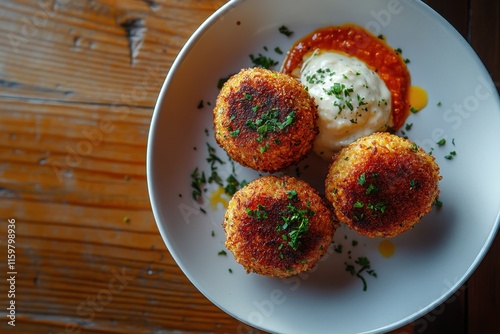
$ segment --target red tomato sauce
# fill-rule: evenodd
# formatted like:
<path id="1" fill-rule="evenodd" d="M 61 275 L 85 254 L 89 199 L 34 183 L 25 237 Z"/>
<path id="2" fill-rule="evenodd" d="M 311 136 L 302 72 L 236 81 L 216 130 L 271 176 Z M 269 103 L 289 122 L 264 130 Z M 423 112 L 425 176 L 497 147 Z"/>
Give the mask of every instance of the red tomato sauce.
<path id="1" fill-rule="evenodd" d="M 392 102 L 391 109 L 393 120 L 393 130 L 400 128 L 404 123 L 410 112 L 409 97 L 411 78 L 405 62 L 401 55 L 397 52 L 384 41 L 362 27 L 352 24 L 347 24 L 340 26 L 334 26 L 317 29 L 297 42 L 288 53 L 283 66 L 282 72 L 292 75 L 293 70 L 302 66 L 304 56 L 317 49 L 340 52 L 353 56 L 365 62 L 367 66 L 377 73 L 384 82 L 391 93 Z"/>

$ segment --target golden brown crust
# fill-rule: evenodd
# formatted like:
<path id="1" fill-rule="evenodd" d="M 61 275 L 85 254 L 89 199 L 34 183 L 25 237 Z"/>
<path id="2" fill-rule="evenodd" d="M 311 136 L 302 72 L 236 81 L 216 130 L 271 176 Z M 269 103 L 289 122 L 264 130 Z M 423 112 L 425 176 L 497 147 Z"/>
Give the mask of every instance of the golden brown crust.
<path id="1" fill-rule="evenodd" d="M 359 139 L 340 151 L 333 159 L 325 182 L 326 198 L 333 206 L 336 218 L 361 234 L 371 237 L 393 237 L 409 229 L 431 210 L 432 205 L 439 194 L 438 182 L 441 178 L 438 167 L 433 158 L 415 144 L 403 138 L 387 133 L 376 133 Z"/>
<path id="2" fill-rule="evenodd" d="M 300 161 L 311 151 L 314 141 L 319 130 L 316 123 L 318 115 L 316 105 L 303 86 L 295 79 L 285 74 L 260 68 L 251 68 L 242 70 L 227 81 L 219 93 L 214 110 L 214 119 L 215 137 L 220 146 L 225 149 L 231 158 L 241 164 L 259 171 L 272 172 L 281 170 Z"/>
<path id="3" fill-rule="evenodd" d="M 226 233 L 226 247 L 232 252 L 236 259 L 247 271 L 269 276 L 287 277 L 312 268 L 325 253 L 331 243 L 336 226 L 332 213 L 326 203 L 313 188 L 304 181 L 291 177 L 264 176 L 253 181 L 236 193 L 230 202 L 222 224 Z M 298 231 L 299 238 L 294 238 L 294 231 Z M 300 219 L 291 218 L 294 214 Z"/>

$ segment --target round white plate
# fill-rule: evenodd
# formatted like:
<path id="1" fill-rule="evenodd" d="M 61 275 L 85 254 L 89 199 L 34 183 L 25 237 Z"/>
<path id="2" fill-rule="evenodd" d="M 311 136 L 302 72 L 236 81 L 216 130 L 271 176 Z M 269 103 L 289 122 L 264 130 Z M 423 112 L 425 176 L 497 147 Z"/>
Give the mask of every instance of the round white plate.
<path id="1" fill-rule="evenodd" d="M 248 0 L 229 2 L 207 20 L 194 34 L 180 53 L 167 76 L 153 115 L 147 153 L 147 177 L 153 211 L 161 234 L 170 252 L 188 278 L 208 298 L 223 310 L 247 324 L 274 333 L 372 333 L 392 330 L 422 316 L 456 293 L 480 262 L 494 238 L 499 225 L 500 199 L 500 109 L 498 94 L 486 70 L 464 39 L 441 17 L 420 1 L 402 0 L 378 1 L 350 0 Z M 410 59 L 409 67 L 413 84 L 424 87 L 429 95 L 429 105 L 407 119 L 414 126 L 406 133 L 409 138 L 433 154 L 441 168 L 443 179 L 440 184 L 442 208 L 435 208 L 413 229 L 391 240 L 395 247 L 395 255 L 385 258 L 379 251 L 380 239 L 363 238 L 344 227 L 338 230 L 334 239 L 336 245 L 342 245 L 342 251 L 332 248 L 313 271 L 284 280 L 246 273 L 230 254 L 218 255 L 224 248 L 225 235 L 221 225 L 224 209 L 222 204 L 212 207 L 210 199 L 217 186 L 210 183 L 201 203 L 192 200 L 191 173 L 196 169 L 210 175 L 207 144 L 215 148 L 217 156 L 226 161 L 224 165 L 216 164 L 219 175 L 225 178 L 232 173 L 233 166 L 213 139 L 212 111 L 218 91 L 217 80 L 252 65 L 249 55 L 263 55 L 281 62 L 273 69 L 279 69 L 285 56 L 275 52 L 276 47 L 286 52 L 296 40 L 318 27 L 355 23 L 385 37 L 390 46 L 403 49 L 403 56 Z M 299 165 L 300 177 L 308 181 L 322 193 L 326 164 L 312 155 Z M 365 256 L 378 277 L 362 273 L 368 287 L 364 292 L 362 280 L 346 271 L 346 263 L 360 269 L 355 260 Z M 259 173 L 233 164 L 238 180 L 252 181 Z M 290 38 L 278 31 L 283 25 L 295 33 Z M 457 153 L 452 160 L 444 158 L 453 151 Z M 444 138 L 447 144 L 439 146 L 435 143 Z M 296 177 L 295 167 L 287 172 Z"/>

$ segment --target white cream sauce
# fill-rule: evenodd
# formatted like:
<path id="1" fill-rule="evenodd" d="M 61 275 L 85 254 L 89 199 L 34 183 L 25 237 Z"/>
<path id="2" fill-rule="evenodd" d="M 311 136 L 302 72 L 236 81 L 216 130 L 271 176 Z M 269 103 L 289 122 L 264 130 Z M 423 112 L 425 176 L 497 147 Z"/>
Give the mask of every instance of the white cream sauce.
<path id="1" fill-rule="evenodd" d="M 391 94 L 383 80 L 363 62 L 356 58 L 333 52 L 321 52 L 315 51 L 303 64 L 300 75 L 300 80 L 307 88 L 310 94 L 315 100 L 318 106 L 319 116 L 318 124 L 319 128 L 319 133 L 314 146 L 314 152 L 327 160 L 331 159 L 332 155 L 343 147 L 361 137 L 380 131 L 384 131 L 392 125 L 391 106 Z"/>

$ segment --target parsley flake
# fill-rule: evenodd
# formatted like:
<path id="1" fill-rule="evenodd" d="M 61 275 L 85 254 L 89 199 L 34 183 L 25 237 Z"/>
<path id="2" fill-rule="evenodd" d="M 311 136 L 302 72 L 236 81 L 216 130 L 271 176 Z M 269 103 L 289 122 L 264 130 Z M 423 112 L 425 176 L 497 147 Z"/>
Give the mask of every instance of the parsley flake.
<path id="1" fill-rule="evenodd" d="M 364 272 L 371 276 L 376 278 L 377 276 L 376 272 L 371 267 L 370 261 L 369 261 L 367 257 L 359 257 L 355 261 L 355 266 L 351 264 L 345 263 L 345 270 L 353 276 L 357 277 L 362 281 L 363 285 L 363 291 L 367 291 L 367 284 L 366 280 L 362 274 Z M 359 269 L 356 268 L 356 264 Z"/>
<path id="2" fill-rule="evenodd" d="M 266 208 L 260 204 L 259 203 L 257 209 L 253 210 L 249 208 L 246 208 L 246 213 L 253 218 L 260 220 L 267 219 L 268 217 L 268 215 L 266 211 L 265 210 Z"/>
<path id="3" fill-rule="evenodd" d="M 283 25 L 279 27 L 279 32 L 284 35 L 288 37 L 291 37 L 289 36 L 293 35 L 293 31 L 292 31 L 287 27 Z"/>
<path id="4" fill-rule="evenodd" d="M 292 249 L 296 251 L 301 244 L 300 240 L 304 233 L 306 233 L 309 229 L 309 217 L 311 217 L 316 213 L 310 209 L 310 203 L 308 203 L 308 207 L 305 209 L 299 209 L 293 205 L 294 204 L 289 203 L 284 211 L 281 212 L 281 217 L 283 221 L 283 225 L 278 225 L 277 228 L 278 232 L 283 231 L 289 231 L 288 233 L 283 235 L 282 237 L 288 244 Z"/>
<path id="5" fill-rule="evenodd" d="M 269 69 L 277 65 L 279 62 L 269 57 L 267 57 L 259 53 L 258 56 L 253 56 L 255 55 L 251 54 L 249 56 L 254 66 L 259 67 L 266 68 L 264 69 Z"/>

